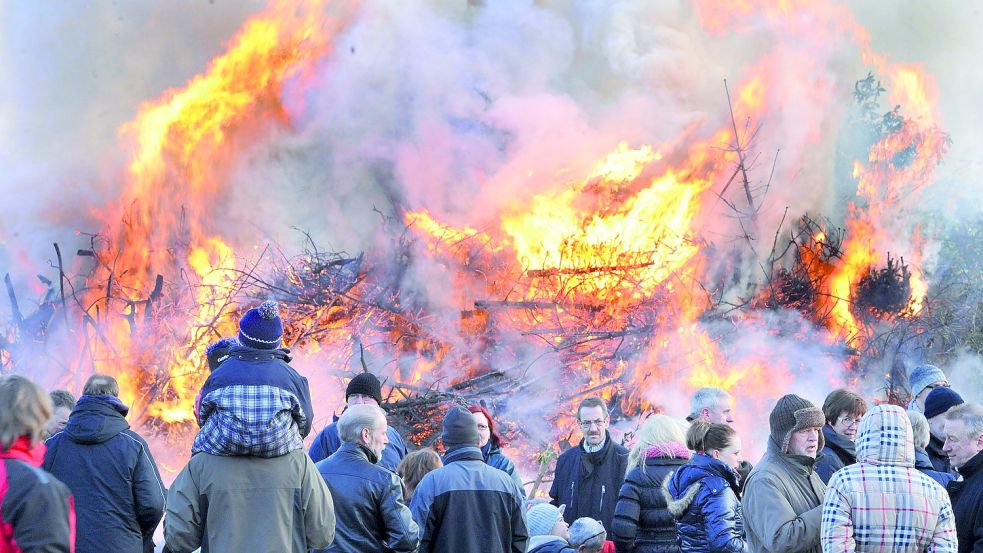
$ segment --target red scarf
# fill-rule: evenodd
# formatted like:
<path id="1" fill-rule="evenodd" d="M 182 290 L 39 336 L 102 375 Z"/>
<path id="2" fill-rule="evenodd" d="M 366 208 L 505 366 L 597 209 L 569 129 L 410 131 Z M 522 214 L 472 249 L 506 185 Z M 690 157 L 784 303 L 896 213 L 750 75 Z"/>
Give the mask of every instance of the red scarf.
<path id="1" fill-rule="evenodd" d="M 14 441 L 6 451 L 0 451 L 0 459 L 14 459 L 22 461 L 39 468 L 43 463 L 46 447 L 42 441 L 32 446 L 29 436 L 21 436 Z"/>

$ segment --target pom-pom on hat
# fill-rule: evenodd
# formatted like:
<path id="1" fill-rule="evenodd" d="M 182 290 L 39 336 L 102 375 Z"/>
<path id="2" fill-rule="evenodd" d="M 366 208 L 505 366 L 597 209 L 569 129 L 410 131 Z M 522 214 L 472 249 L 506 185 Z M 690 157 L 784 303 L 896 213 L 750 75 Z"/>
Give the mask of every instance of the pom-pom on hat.
<path id="1" fill-rule="evenodd" d="M 926 396 L 925 403 L 925 410 L 924 414 L 927 419 L 946 413 L 952 407 L 963 404 L 964 400 L 958 393 L 947 387 L 939 387 L 934 389 Z"/>
<path id="2" fill-rule="evenodd" d="M 566 506 L 562 504 L 559 508 L 547 502 L 543 502 L 533 506 L 527 511 L 526 515 L 528 531 L 530 537 L 537 536 L 549 535 L 554 526 L 557 524 L 562 517 Z"/>
<path id="3" fill-rule="evenodd" d="M 280 347 L 283 333 L 282 321 L 279 316 L 279 310 L 276 302 L 270 300 L 263 302 L 260 306 L 248 310 L 239 323 L 238 341 L 244 346 L 256 349 L 276 349 Z"/>

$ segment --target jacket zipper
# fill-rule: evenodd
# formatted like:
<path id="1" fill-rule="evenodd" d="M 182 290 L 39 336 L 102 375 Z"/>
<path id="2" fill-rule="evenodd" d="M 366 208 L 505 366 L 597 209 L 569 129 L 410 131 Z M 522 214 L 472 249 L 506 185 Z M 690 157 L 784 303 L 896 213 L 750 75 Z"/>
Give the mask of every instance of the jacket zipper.
<path id="1" fill-rule="evenodd" d="M 603 512 L 604 494 L 605 496 L 606 487 L 602 484 L 601 495 L 600 506 L 599 511 Z"/>

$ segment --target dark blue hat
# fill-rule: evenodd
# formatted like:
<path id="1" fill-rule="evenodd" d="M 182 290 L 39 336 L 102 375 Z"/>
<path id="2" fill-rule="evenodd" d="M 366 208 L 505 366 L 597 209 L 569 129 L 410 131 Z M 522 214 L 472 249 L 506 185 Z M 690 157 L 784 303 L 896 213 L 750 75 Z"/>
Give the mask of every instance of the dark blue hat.
<path id="1" fill-rule="evenodd" d="M 220 340 L 208 346 L 206 352 L 206 356 L 210 371 L 214 371 L 223 362 L 231 355 L 231 349 L 240 345 L 235 337 L 228 337 Z"/>
<path id="2" fill-rule="evenodd" d="M 283 333 L 282 321 L 279 316 L 278 304 L 274 301 L 265 301 L 258 307 L 248 310 L 239 323 L 239 331 L 238 338 L 240 343 L 244 346 L 256 349 L 276 349 L 280 347 Z"/>
<path id="3" fill-rule="evenodd" d="M 964 403 L 964 401 L 958 393 L 947 387 L 936 387 L 926 396 L 924 416 L 928 419 L 946 413 L 950 408 Z"/>

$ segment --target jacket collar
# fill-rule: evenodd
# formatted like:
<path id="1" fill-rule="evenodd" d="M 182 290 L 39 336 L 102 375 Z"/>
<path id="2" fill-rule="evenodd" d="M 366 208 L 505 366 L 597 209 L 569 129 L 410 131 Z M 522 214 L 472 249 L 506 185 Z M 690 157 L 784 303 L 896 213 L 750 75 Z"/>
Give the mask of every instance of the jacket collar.
<path id="1" fill-rule="evenodd" d="M 957 470 L 964 480 L 967 480 L 979 472 L 983 467 L 983 450 L 969 460 L 966 464 L 959 468 Z"/>
<path id="2" fill-rule="evenodd" d="M 856 459 L 856 445 L 846 437 L 838 433 L 827 424 L 822 429 L 825 439 L 825 445 L 839 454 L 845 455 L 852 461 Z"/>
<path id="3" fill-rule="evenodd" d="M 476 445 L 474 446 L 461 446 L 448 450 L 443 457 L 442 461 L 445 465 L 456 462 L 474 460 L 485 462 L 481 450 Z"/>
<path id="4" fill-rule="evenodd" d="M 14 459 L 22 461 L 39 468 L 43 463 L 46 447 L 43 442 L 32 445 L 28 436 L 19 436 L 6 451 L 0 451 L 0 459 Z"/>
<path id="5" fill-rule="evenodd" d="M 925 469 L 934 470 L 934 466 L 933 466 L 926 450 L 917 448 L 914 450 L 915 458 L 915 469 Z"/>
<path id="6" fill-rule="evenodd" d="M 780 447 L 773 437 L 769 437 L 768 446 L 768 453 L 772 455 L 778 460 L 793 470 L 807 476 L 814 472 L 814 468 L 816 464 L 823 456 L 822 452 L 817 453 L 817 457 L 814 459 L 810 457 L 802 455 L 796 455 L 782 452 Z"/>
<path id="7" fill-rule="evenodd" d="M 371 464 L 377 464 L 379 459 L 369 448 L 360 443 L 355 443 L 343 442 L 339 450 L 348 454 L 362 459 Z"/>

